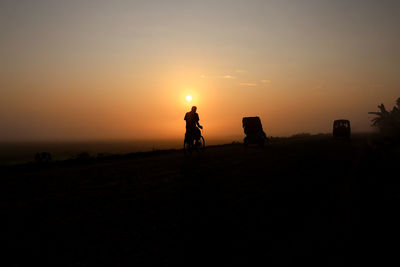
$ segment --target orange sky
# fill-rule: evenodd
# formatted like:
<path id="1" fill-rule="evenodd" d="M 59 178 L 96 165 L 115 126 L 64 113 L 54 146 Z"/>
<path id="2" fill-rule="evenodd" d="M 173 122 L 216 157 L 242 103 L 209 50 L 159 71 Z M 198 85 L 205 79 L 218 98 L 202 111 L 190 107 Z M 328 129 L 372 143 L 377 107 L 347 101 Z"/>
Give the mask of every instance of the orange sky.
<path id="1" fill-rule="evenodd" d="M 284 136 L 302 132 L 317 133 L 331 131 L 333 119 L 344 118 L 351 120 L 353 131 L 370 131 L 370 118 L 367 112 L 376 110 L 376 106 L 382 102 L 391 107 L 400 95 L 400 30 L 397 12 L 400 6 L 396 1 L 353 1 L 306 1 L 298 1 L 161 1 L 98 1 L 94 2 L 76 1 L 5 1 L 0 4 L 1 57 L 0 74 L 0 140 L 57 140 L 181 138 L 184 132 L 184 115 L 192 104 L 196 105 L 207 136 L 211 138 L 242 134 L 241 121 L 243 116 L 260 116 L 267 135 Z M 193 96 L 192 102 L 188 104 L 184 97 L 189 94 Z"/>

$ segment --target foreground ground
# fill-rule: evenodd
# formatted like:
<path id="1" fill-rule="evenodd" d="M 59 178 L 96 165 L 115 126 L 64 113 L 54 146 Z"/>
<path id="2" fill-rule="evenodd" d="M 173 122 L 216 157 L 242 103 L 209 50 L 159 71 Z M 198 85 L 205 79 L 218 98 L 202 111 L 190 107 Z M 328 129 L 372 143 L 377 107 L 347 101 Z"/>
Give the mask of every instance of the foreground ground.
<path id="1" fill-rule="evenodd" d="M 178 263 L 195 264 L 247 264 L 259 262 L 281 265 L 317 264 L 321 266 L 363 265 L 372 261 L 380 262 L 391 260 L 399 246 L 391 244 L 398 236 L 399 221 L 397 215 L 399 209 L 400 187 L 398 180 L 399 151 L 396 147 L 373 143 L 368 136 L 358 136 L 349 141 L 317 137 L 274 140 L 264 148 L 252 147 L 246 148 L 239 144 L 211 147 L 198 154 L 184 155 L 182 151 L 163 151 L 128 155 L 94 160 L 68 161 L 44 165 L 30 164 L 3 168 L 0 183 L 2 221 L 1 234 L 6 245 L 4 260 L 14 266 L 31 266 L 34 261 L 45 265 L 86 266 L 148 264 L 173 265 Z"/>

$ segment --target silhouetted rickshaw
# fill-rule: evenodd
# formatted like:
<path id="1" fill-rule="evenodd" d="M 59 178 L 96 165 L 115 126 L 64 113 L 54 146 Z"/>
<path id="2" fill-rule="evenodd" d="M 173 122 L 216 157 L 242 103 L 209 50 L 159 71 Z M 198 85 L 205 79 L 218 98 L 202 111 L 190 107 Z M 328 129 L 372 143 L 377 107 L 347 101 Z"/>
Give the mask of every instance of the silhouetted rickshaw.
<path id="1" fill-rule="evenodd" d="M 336 138 L 350 138 L 351 134 L 351 132 L 350 121 L 348 120 L 341 119 L 339 120 L 335 120 L 333 124 L 333 137 Z"/>
<path id="2" fill-rule="evenodd" d="M 267 141 L 268 140 L 266 135 L 264 131 L 263 130 L 260 118 L 257 116 L 255 117 L 244 117 L 242 120 L 243 129 L 246 136 L 244 139 L 244 143 L 246 146 L 250 144 L 257 144 L 261 146 L 263 146 L 266 140 Z"/>

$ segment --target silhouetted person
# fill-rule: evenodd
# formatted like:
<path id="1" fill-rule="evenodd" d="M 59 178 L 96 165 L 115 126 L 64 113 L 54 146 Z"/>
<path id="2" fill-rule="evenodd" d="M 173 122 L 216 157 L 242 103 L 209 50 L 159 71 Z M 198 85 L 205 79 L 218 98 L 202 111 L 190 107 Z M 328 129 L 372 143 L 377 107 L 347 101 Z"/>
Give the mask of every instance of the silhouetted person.
<path id="1" fill-rule="evenodd" d="M 198 107 L 194 106 L 191 109 L 191 111 L 186 113 L 184 119 L 186 122 L 186 135 L 188 135 L 192 137 L 198 142 L 200 138 L 201 134 L 199 128 L 201 129 L 203 128 L 199 123 L 199 116 L 196 112 L 197 108 Z"/>

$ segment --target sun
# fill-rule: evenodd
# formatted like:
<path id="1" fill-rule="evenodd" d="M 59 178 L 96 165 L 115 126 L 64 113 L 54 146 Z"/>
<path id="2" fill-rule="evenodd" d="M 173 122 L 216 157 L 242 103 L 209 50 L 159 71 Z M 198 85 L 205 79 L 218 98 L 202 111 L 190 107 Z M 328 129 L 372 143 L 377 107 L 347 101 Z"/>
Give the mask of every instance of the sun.
<path id="1" fill-rule="evenodd" d="M 191 95 L 187 95 L 186 97 L 186 101 L 189 102 L 193 101 L 192 100 L 192 96 Z"/>

